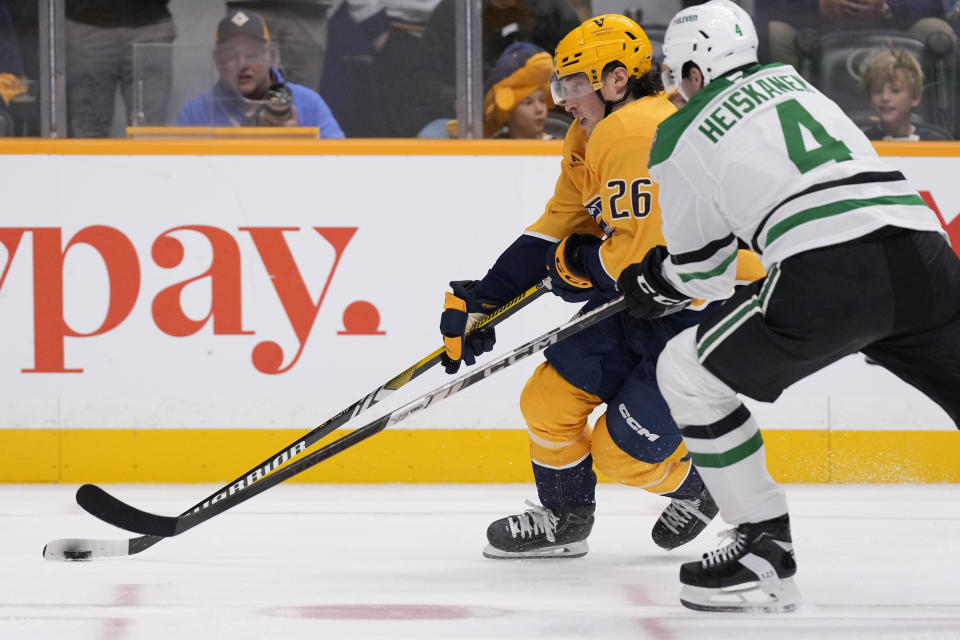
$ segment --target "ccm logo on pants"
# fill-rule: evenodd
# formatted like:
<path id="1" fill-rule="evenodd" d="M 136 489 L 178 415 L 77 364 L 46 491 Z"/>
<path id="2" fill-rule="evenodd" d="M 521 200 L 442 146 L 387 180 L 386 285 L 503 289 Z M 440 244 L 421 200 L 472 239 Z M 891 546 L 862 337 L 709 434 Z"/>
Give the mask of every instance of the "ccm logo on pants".
<path id="1" fill-rule="evenodd" d="M 636 421 L 630 414 L 624 403 L 620 403 L 618 407 L 620 413 L 629 427 L 633 429 L 638 434 L 646 438 L 651 442 L 655 442 L 661 436 L 650 432 Z"/>

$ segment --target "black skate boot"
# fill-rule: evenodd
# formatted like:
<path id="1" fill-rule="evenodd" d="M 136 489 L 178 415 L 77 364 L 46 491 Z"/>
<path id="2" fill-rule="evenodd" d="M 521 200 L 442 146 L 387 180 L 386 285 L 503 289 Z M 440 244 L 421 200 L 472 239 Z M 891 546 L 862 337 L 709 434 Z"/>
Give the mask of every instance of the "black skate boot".
<path id="1" fill-rule="evenodd" d="M 693 540 L 718 513 L 718 507 L 705 486 L 696 499 L 688 500 L 674 498 L 664 510 L 651 532 L 654 542 L 660 547 L 667 550 L 671 550 Z"/>
<path id="2" fill-rule="evenodd" d="M 523 513 L 496 520 L 488 527 L 487 536 L 489 543 L 483 551 L 485 557 L 495 559 L 522 558 L 572 558 L 584 556 L 588 552 L 587 538 L 593 526 L 595 505 L 584 505 L 569 507 L 555 512 L 545 507 L 526 501 L 531 508 Z"/>
<path id="3" fill-rule="evenodd" d="M 778 518 L 757 523 L 747 523 L 725 533 L 734 539 L 730 544 L 704 555 L 701 561 L 682 564 L 679 578 L 683 586 L 680 595 L 681 603 L 688 608 L 705 611 L 760 612 L 786 612 L 794 610 L 799 603 L 800 597 L 792 578 L 796 570 L 788 517 L 786 514 Z"/>

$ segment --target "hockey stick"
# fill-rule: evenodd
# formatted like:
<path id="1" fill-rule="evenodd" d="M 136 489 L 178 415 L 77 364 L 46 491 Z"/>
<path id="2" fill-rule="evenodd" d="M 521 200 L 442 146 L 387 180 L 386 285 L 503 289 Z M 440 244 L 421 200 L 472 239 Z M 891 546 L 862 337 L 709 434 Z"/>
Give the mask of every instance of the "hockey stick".
<path id="1" fill-rule="evenodd" d="M 517 362 L 543 350 L 555 343 L 620 311 L 624 306 L 623 298 L 618 298 L 572 320 L 552 331 L 524 344 L 498 359 L 446 384 L 359 428 L 261 479 L 246 490 L 226 495 L 190 513 L 176 517 L 162 516 L 142 511 L 119 500 L 96 485 L 88 484 L 79 487 L 76 497 L 79 505 L 91 514 L 112 525 L 141 534 L 169 537 L 178 535 L 341 452 L 393 425 Z"/>
<path id="2" fill-rule="evenodd" d="M 245 490 L 272 471 L 308 448 L 333 431 L 439 363 L 445 350 L 441 347 L 324 422 L 295 442 L 276 453 L 186 511 L 182 515 L 205 509 L 225 495 Z M 142 536 L 125 540 L 105 540 L 68 538 L 51 541 L 44 547 L 43 557 L 48 560 L 87 560 L 95 558 L 132 555 L 142 552 L 162 540 L 164 536 Z M 496 310 L 471 330 L 476 331 L 488 326 L 495 326 L 531 303 L 550 289 L 548 277 Z"/>

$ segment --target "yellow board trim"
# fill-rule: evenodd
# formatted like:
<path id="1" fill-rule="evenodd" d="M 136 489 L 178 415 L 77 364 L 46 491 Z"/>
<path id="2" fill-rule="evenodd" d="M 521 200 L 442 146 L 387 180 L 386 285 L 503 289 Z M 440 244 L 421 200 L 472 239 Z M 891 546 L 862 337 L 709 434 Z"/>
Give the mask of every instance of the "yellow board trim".
<path id="1" fill-rule="evenodd" d="M 50 139 L 28 138 L 0 138 L 0 155 L 266 155 L 322 155 L 345 156 L 369 155 L 390 156 L 481 156 L 498 155 L 561 156 L 563 141 L 507 140 L 380 139 L 265 139 L 251 137 L 236 139 Z"/>
<path id="2" fill-rule="evenodd" d="M 921 141 L 915 142 L 893 141 L 877 141 L 872 143 L 880 156 L 903 157 L 953 157 L 960 156 L 960 142 L 954 141 Z"/>
<path id="3" fill-rule="evenodd" d="M 320 135 L 320 129 L 316 127 L 218 127 L 208 126 L 186 127 L 173 126 L 169 127 L 160 127 L 128 126 L 126 130 L 127 139 L 196 139 L 200 138 L 225 139 L 247 138 L 260 140 L 267 139 L 294 139 L 299 138 L 316 140 Z"/>
<path id="4" fill-rule="evenodd" d="M 497 139 L 469 140 L 447 139 L 324 139 L 304 139 L 302 129 L 296 128 L 294 140 L 276 134 L 275 128 L 237 128 L 234 135 L 224 135 L 221 128 L 198 128 L 202 135 L 209 135 L 217 139 L 196 139 L 196 130 L 187 138 L 160 138 L 155 128 L 136 129 L 131 128 L 132 139 L 78 139 L 0 138 L 0 155 L 297 155 L 317 155 L 484 156 L 493 155 L 558 156 L 562 155 L 562 140 L 519 140 Z M 960 157 L 960 142 L 878 142 L 873 143 L 880 156 L 909 157 Z M 172 135 L 183 135 L 183 129 L 173 129 Z"/>
<path id="5" fill-rule="evenodd" d="M 124 482 L 225 483 L 304 434 L 296 430 L 98 430 L 14 429 L 0 431 L 0 448 L 5 462 L 0 467 L 0 482 L 120 483 Z M 392 430 L 385 431 L 310 469 L 293 481 L 327 483 L 504 483 L 532 481 L 526 430 Z M 862 431 L 770 430 L 763 432 L 770 472 L 780 482 L 805 483 L 960 482 L 960 433 L 953 431 Z"/>

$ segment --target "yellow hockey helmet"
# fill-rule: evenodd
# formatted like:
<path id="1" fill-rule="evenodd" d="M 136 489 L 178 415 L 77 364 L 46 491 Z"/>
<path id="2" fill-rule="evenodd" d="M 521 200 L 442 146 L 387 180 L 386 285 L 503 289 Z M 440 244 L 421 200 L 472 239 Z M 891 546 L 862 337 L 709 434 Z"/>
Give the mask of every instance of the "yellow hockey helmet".
<path id="1" fill-rule="evenodd" d="M 610 62 L 619 61 L 625 66 L 631 78 L 640 78 L 649 71 L 652 65 L 652 46 L 648 37 L 643 30 L 634 20 L 620 14 L 605 14 L 587 20 L 570 32 L 558 43 L 554 57 L 555 78 L 551 85 L 554 101 L 561 105 L 566 98 L 578 97 L 583 94 L 568 83 L 560 82 L 565 78 L 582 73 L 594 92 L 602 87 L 601 75 L 604 68 Z M 570 94 L 572 89 L 577 95 Z M 584 83 L 577 83 L 583 88 Z"/>

